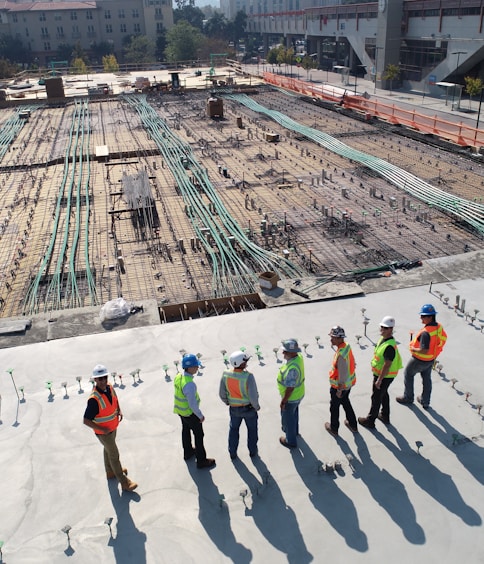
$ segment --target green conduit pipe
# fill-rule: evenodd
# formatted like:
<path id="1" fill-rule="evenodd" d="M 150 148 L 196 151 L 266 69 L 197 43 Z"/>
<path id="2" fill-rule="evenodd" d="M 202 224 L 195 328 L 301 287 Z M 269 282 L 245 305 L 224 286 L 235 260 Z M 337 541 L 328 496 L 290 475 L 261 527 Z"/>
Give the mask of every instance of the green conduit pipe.
<path id="1" fill-rule="evenodd" d="M 258 113 L 266 115 L 284 127 L 288 129 L 304 135 L 323 147 L 339 155 L 360 163 L 374 171 L 394 185 L 428 205 L 450 214 L 474 228 L 480 235 L 484 235 L 484 205 L 451 195 L 440 189 L 435 187 L 410 173 L 377 157 L 372 156 L 351 148 L 340 141 L 316 129 L 302 125 L 277 111 L 270 110 L 256 102 L 246 95 L 240 94 L 228 94 L 224 96 L 243 105 Z"/>
<path id="2" fill-rule="evenodd" d="M 188 216 L 195 232 L 211 260 L 212 267 L 213 295 L 220 296 L 253 291 L 258 272 L 266 270 L 275 271 L 282 278 L 301 277 L 305 272 L 288 260 L 262 248 L 252 242 L 226 209 L 210 181 L 206 172 L 195 159 L 190 146 L 184 143 L 175 135 L 147 102 L 145 97 L 124 96 L 125 100 L 138 112 L 143 124 L 155 142 L 172 173 L 189 212 Z M 208 210 L 188 174 L 187 169 L 192 173 L 193 177 L 199 183 L 199 188 L 207 197 L 216 214 Z M 246 260 L 232 246 L 228 237 L 233 237 L 246 255 Z M 215 241 L 218 251 L 214 251 L 209 242 L 210 237 Z M 207 228 L 209 233 L 208 238 L 204 233 Z"/>

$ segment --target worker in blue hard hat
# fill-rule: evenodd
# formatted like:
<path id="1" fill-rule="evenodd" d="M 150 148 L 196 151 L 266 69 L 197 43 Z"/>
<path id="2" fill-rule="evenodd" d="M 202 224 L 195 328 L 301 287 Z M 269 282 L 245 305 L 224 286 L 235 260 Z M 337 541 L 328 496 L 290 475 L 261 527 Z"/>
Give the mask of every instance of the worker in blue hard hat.
<path id="1" fill-rule="evenodd" d="M 196 355 L 192 354 L 187 354 L 182 358 L 181 365 L 184 372 L 177 374 L 174 380 L 174 413 L 179 414 L 182 424 L 182 442 L 184 453 L 184 458 L 186 461 L 195 456 L 198 468 L 210 468 L 215 466 L 215 460 L 211 458 L 207 458 L 204 443 L 204 434 L 202 424 L 205 418 L 199 407 L 200 399 L 196 385 L 193 379 L 201 364 Z M 194 437 L 195 447 L 192 446 L 192 432 Z"/>
<path id="2" fill-rule="evenodd" d="M 429 408 L 432 387 L 431 374 L 434 361 L 442 351 L 447 339 L 447 335 L 441 324 L 436 321 L 437 312 L 432 304 L 424 304 L 419 313 L 424 326 L 411 340 L 409 347 L 412 357 L 407 364 L 404 371 L 404 383 L 405 387 L 403 396 L 396 398 L 397 402 L 404 404 L 412 404 L 414 400 L 414 378 L 417 373 L 420 373 L 422 378 L 422 394 L 416 398 L 425 410 Z"/>

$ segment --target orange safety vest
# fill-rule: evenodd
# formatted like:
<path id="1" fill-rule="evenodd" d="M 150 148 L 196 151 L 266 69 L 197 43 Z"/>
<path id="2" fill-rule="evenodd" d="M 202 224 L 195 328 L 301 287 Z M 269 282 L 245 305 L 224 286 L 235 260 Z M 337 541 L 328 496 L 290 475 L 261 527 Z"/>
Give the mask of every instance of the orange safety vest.
<path id="1" fill-rule="evenodd" d="M 108 385 L 111 391 L 112 400 L 112 404 L 110 404 L 105 395 L 100 393 L 95 388 L 88 399 L 94 398 L 98 403 L 99 411 L 93 421 L 110 432 L 114 431 L 119 426 L 119 420 L 118 416 L 119 412 L 118 401 L 115 391 L 112 386 Z M 104 434 L 97 430 L 93 430 L 97 434 Z"/>
<path id="2" fill-rule="evenodd" d="M 224 371 L 223 377 L 227 392 L 227 398 L 230 406 L 241 406 L 250 404 L 247 387 L 247 381 L 249 374 L 247 371 L 237 372 Z"/>
<path id="3" fill-rule="evenodd" d="M 419 360 L 426 361 L 434 361 L 442 351 L 446 343 L 447 335 L 441 324 L 436 325 L 426 325 L 419 331 L 410 343 L 410 347 L 419 347 L 419 336 L 426 330 L 430 335 L 430 342 L 427 354 L 425 354 L 419 351 L 412 351 L 412 356 Z"/>
<path id="4" fill-rule="evenodd" d="M 339 374 L 337 366 L 339 356 L 343 356 L 349 364 L 349 372 L 348 379 L 343 384 L 343 388 L 346 389 L 351 388 L 355 384 L 356 380 L 355 369 L 356 365 L 350 345 L 343 342 L 338 348 L 333 358 L 332 368 L 329 373 L 330 384 L 332 388 L 340 388 L 340 383 Z"/>

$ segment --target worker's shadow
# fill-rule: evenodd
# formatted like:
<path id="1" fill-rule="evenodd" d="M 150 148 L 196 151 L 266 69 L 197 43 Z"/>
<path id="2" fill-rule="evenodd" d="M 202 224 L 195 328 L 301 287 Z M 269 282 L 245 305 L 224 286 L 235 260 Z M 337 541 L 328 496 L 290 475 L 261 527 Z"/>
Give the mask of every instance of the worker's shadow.
<path id="1" fill-rule="evenodd" d="M 411 448 L 407 441 L 394 427 L 390 425 L 389 430 L 396 441 L 396 445 L 381 435 L 379 439 L 397 459 L 411 475 L 415 483 L 424 491 L 449 511 L 461 518 L 463 522 L 470 526 L 482 526 L 482 520 L 479 514 L 470 506 L 466 504 L 450 475 L 443 472 L 428 459 Z"/>
<path id="2" fill-rule="evenodd" d="M 484 486 L 484 471 L 482 463 L 484 453 L 482 448 L 475 441 L 462 436 L 449 422 L 433 409 L 427 410 L 428 417 L 419 410 L 415 412 L 419 419 L 441 443 L 452 451 L 467 471 L 471 473 L 480 484 Z M 430 419 L 431 417 L 435 422 Z"/>
<path id="3" fill-rule="evenodd" d="M 391 518 L 401 529 L 406 539 L 412 544 L 421 545 L 425 543 L 426 539 L 424 529 L 418 524 L 415 510 L 409 498 L 404 484 L 383 468 L 379 468 L 373 461 L 365 441 L 360 435 L 355 435 L 355 441 L 363 472 L 358 472 L 359 461 L 353 463 L 359 478 L 364 482 L 375 501 L 386 511 Z M 379 431 L 374 430 L 375 435 L 379 435 Z M 346 451 L 352 450 L 347 446 Z"/>
<path id="4" fill-rule="evenodd" d="M 236 540 L 231 528 L 230 517 L 230 513 L 224 500 L 213 480 L 210 471 L 197 469 L 196 465 L 188 464 L 187 466 L 191 476 L 198 489 L 199 507 L 199 518 L 200 522 L 206 531 L 209 537 L 219 550 L 229 558 L 232 562 L 236 562 L 242 564 L 247 564 L 252 561 L 252 552 Z"/>
<path id="5" fill-rule="evenodd" d="M 357 513 L 354 503 L 337 485 L 336 475 L 317 471 L 321 463 L 309 446 L 302 437 L 298 437 L 298 449 L 290 450 L 296 470 L 309 491 L 309 497 L 314 506 L 325 518 L 335 531 L 343 537 L 348 546 L 360 552 L 368 552 L 368 542 L 366 534 L 361 530 Z M 321 486 L 323 481 L 325 486 Z"/>
<path id="6" fill-rule="evenodd" d="M 278 486 L 260 457 L 254 457 L 253 463 L 260 477 L 255 476 L 240 459 L 235 460 L 234 467 L 248 487 L 247 495 L 240 501 L 244 503 L 246 516 L 252 517 L 257 527 L 271 545 L 286 555 L 288 564 L 304 564 L 313 561 L 313 557 L 308 551 L 301 533 L 295 513 L 286 503 Z"/>
<path id="7" fill-rule="evenodd" d="M 111 535 L 108 545 L 113 547 L 114 555 L 116 564 L 146 564 L 146 535 L 143 531 L 138 530 L 131 516 L 129 509 L 130 502 L 139 502 L 141 498 L 136 492 L 120 492 L 120 486 L 116 480 L 109 480 L 109 491 L 117 519 L 115 536 Z"/>

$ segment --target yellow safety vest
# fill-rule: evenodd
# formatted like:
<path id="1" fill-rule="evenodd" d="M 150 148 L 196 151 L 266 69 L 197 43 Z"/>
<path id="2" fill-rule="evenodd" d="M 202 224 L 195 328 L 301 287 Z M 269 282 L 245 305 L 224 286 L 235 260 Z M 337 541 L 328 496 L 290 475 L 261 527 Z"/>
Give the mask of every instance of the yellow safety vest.
<path id="1" fill-rule="evenodd" d="M 294 369 L 297 371 L 298 375 L 295 386 L 290 396 L 287 401 L 299 401 L 304 397 L 305 391 L 305 385 L 304 364 L 302 355 L 300 353 L 295 357 L 291 358 L 287 363 L 281 366 L 278 373 L 277 382 L 280 395 L 284 397 L 287 386 L 285 384 L 286 376 L 289 370 Z"/>
<path id="2" fill-rule="evenodd" d="M 193 381 L 193 376 L 187 374 L 183 374 L 179 373 L 175 376 L 174 383 L 174 413 L 178 414 L 184 417 L 190 416 L 193 412 L 190 408 L 188 401 L 186 397 L 183 392 L 183 389 L 186 384 Z M 200 398 L 197 390 L 196 395 L 197 404 L 200 404 Z"/>
<path id="3" fill-rule="evenodd" d="M 395 356 L 389 369 L 388 373 L 384 378 L 394 378 L 397 376 L 398 372 L 403 366 L 402 360 L 394 338 L 386 339 L 386 340 L 382 337 L 375 346 L 374 353 L 371 363 L 373 374 L 380 376 L 385 362 L 384 355 L 387 346 L 392 346 L 395 350 Z"/>

